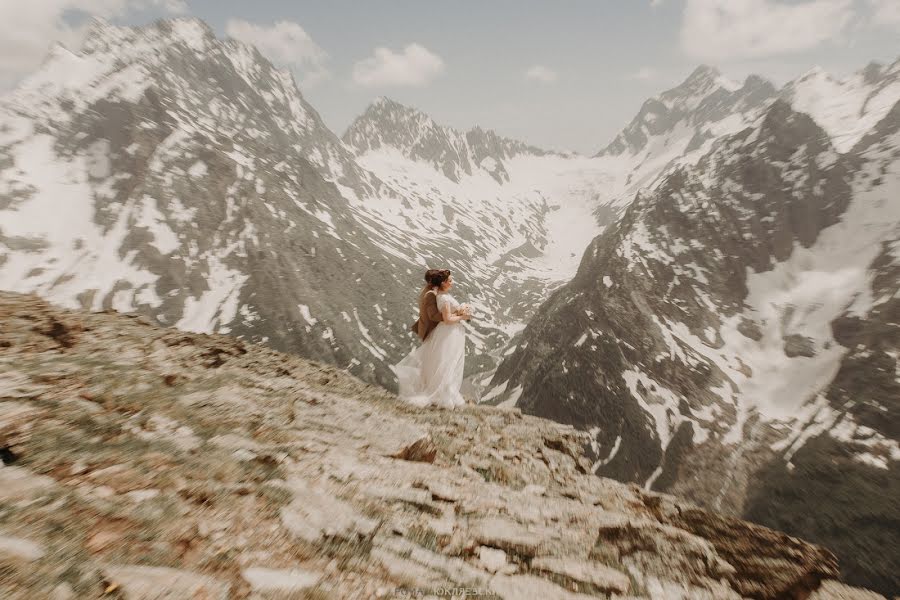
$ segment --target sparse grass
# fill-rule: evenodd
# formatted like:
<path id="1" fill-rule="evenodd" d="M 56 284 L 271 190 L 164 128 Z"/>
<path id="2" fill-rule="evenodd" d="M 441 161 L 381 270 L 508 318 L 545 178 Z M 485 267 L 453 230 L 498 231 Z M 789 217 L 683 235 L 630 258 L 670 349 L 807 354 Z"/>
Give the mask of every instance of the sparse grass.
<path id="1" fill-rule="evenodd" d="M 305 590 L 297 593 L 296 600 L 336 600 L 337 597 L 319 588 L 315 588 L 311 589 Z M 289 599 L 293 600 L 293 598 Z"/>
<path id="2" fill-rule="evenodd" d="M 273 485 L 264 483 L 257 491 L 258 496 L 278 508 L 287 505 L 292 500 L 293 496 L 291 491 L 279 485 Z"/>
<path id="3" fill-rule="evenodd" d="M 372 539 L 368 538 L 359 538 L 352 540 L 333 538 L 328 538 L 318 544 L 320 554 L 337 560 L 339 569 L 342 570 L 351 570 L 355 567 L 364 567 L 369 560 L 370 553 L 373 547 Z"/>
<path id="4" fill-rule="evenodd" d="M 411 541 L 433 552 L 438 552 L 438 536 L 432 529 L 418 525 L 412 525 L 407 531 L 406 537 Z"/>
<path id="5" fill-rule="evenodd" d="M 514 470 L 502 463 L 496 462 L 492 462 L 486 467 L 475 467 L 474 469 L 488 482 L 498 483 L 516 490 L 521 489 L 525 487 L 525 482 L 516 474 Z"/>

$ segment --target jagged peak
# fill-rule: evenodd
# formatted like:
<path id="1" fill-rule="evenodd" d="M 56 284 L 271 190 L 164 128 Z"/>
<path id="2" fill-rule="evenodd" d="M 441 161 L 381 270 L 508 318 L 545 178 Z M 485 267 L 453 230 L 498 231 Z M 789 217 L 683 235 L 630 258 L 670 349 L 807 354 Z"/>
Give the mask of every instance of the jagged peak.
<path id="1" fill-rule="evenodd" d="M 718 78 L 722 75 L 718 68 L 708 65 L 698 65 L 685 80 L 682 84 L 687 84 L 701 81 L 714 80 Z"/>
<path id="2" fill-rule="evenodd" d="M 418 126 L 441 131 L 448 138 L 457 140 L 462 144 L 473 139 L 487 139 L 511 146 L 521 150 L 539 154 L 547 152 L 520 141 L 502 136 L 492 129 L 483 127 L 477 124 L 466 130 L 461 130 L 451 126 L 438 123 L 427 113 L 418 108 L 407 105 L 385 96 L 377 96 L 359 116 L 355 118 L 342 137 L 345 142 L 353 146 L 357 136 L 365 137 L 366 133 L 362 130 L 368 122 L 386 118 L 399 124 L 413 122 Z"/>
<path id="3" fill-rule="evenodd" d="M 789 101 L 782 98 L 774 98 L 749 130 L 749 136 L 745 132 L 737 134 L 740 139 L 740 145 L 757 144 L 776 149 L 780 153 L 806 145 L 808 152 L 813 154 L 834 148 L 831 139 L 816 121 L 809 115 L 795 109 Z"/>
<path id="4" fill-rule="evenodd" d="M 876 61 L 872 61 L 867 65 L 860 72 L 864 82 L 871 84 L 876 83 L 884 74 L 886 69 L 884 65 Z"/>
<path id="5" fill-rule="evenodd" d="M 204 51 L 213 43 L 220 42 L 212 28 L 202 19 L 195 17 L 175 17 L 156 20 L 146 25 L 136 26 L 125 26 L 115 25 L 101 18 L 92 19 L 82 45 L 82 52 L 111 51 L 120 49 L 131 40 L 138 40 L 169 44 L 178 43 L 185 45 L 196 51 Z"/>
<path id="6" fill-rule="evenodd" d="M 819 65 L 815 65 L 809 69 L 801 75 L 798 79 L 800 81 L 815 78 L 830 78 L 831 76 L 824 68 Z"/>
<path id="7" fill-rule="evenodd" d="M 357 118 L 363 118 L 367 116 L 388 114 L 393 117 L 399 117 L 408 118 L 412 117 L 419 118 L 430 118 L 425 112 L 415 107 L 410 106 L 385 96 L 379 96 L 370 103 L 362 114 Z"/>
<path id="8" fill-rule="evenodd" d="M 749 74 L 745 79 L 743 83 L 743 88 L 748 89 L 762 87 L 769 87 L 774 91 L 776 86 L 768 79 L 757 74 Z"/>

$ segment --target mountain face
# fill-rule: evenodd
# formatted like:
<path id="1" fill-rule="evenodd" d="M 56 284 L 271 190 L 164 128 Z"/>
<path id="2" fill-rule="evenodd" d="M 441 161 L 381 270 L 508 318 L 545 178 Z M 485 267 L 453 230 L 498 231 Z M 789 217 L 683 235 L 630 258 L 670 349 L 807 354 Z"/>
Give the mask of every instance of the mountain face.
<path id="1" fill-rule="evenodd" d="M 799 598 L 876 600 L 879 596 L 838 583 L 836 558 L 828 551 L 782 533 L 698 509 L 673 498 L 591 475 L 579 449 L 587 434 L 512 410 L 469 406 L 456 411 L 414 408 L 338 369 L 220 335 L 207 336 L 151 326 L 146 319 L 58 309 L 35 297 L 0 292 L 0 437 L 3 441 L 0 492 L 4 518 L 0 530 L 0 596 L 10 600 L 41 598 L 374 598 L 415 594 L 420 589 L 476 589 L 507 600 L 629 597 L 650 600 L 718 600 Z"/>
<path id="2" fill-rule="evenodd" d="M 786 85 L 780 92 L 781 97 L 792 104 L 797 110 L 810 114 L 830 136 L 838 152 L 847 152 L 891 109 L 900 93 L 900 59 L 888 66 L 873 63 L 856 73 L 844 78 L 837 78 L 818 68 L 814 69 Z"/>
<path id="3" fill-rule="evenodd" d="M 550 153 L 520 142 L 503 138 L 492 131 L 476 127 L 464 133 L 438 124 L 430 117 L 422 112 L 385 98 L 379 98 L 361 115 L 357 117 L 344 134 L 342 139 L 359 153 L 374 151 L 384 147 L 399 149 L 411 159 L 429 164 L 453 182 L 459 183 L 462 177 L 472 175 L 479 169 L 483 170 L 499 183 L 509 182 L 509 175 L 504 166 L 506 160 L 517 155 L 543 156 Z"/>
<path id="4" fill-rule="evenodd" d="M 614 206 L 625 207 L 640 190 L 653 190 L 670 170 L 695 163 L 710 150 L 717 139 L 735 133 L 755 123 L 773 100 L 779 98 L 789 103 L 795 110 L 809 114 L 826 132 L 839 152 L 846 152 L 889 111 L 900 94 L 900 59 L 889 66 L 872 63 L 864 69 L 845 78 L 837 78 L 817 68 L 777 89 L 771 82 L 752 74 L 741 84 L 728 80 L 715 68 L 700 66 L 681 84 L 646 101 L 636 116 L 597 157 L 608 161 L 610 170 L 618 174 Z"/>
<path id="5" fill-rule="evenodd" d="M 594 217 L 595 210 L 609 201 L 612 177 L 602 161 L 578 156 L 549 153 L 477 128 L 464 133 L 438 123 L 420 111 L 383 98 L 376 101 L 348 129 L 342 137 L 361 165 L 391 189 L 396 197 L 367 206 L 377 220 L 421 236 L 419 255 L 431 257 L 432 264 L 443 264 L 461 276 L 464 284 L 460 293 L 477 308 L 477 319 L 471 323 L 469 360 L 479 366 L 468 373 L 491 372 L 509 343 L 551 291 L 573 276 L 585 247 L 610 219 Z"/>
<path id="6" fill-rule="evenodd" d="M 898 367 L 900 282 L 897 249 L 900 239 L 900 103 L 848 152 L 842 155 L 813 119 L 780 100 L 771 105 L 754 126 L 720 140 L 695 166 L 676 169 L 651 193 L 637 197 L 617 224 L 592 241 L 573 280 L 555 292 L 525 329 L 515 352 L 501 364 L 493 380 L 496 397 L 529 412 L 590 430 L 595 472 L 679 495 L 706 506 L 755 519 L 825 543 L 840 554 L 847 578 L 892 593 L 898 589 L 896 556 L 862 559 L 874 528 L 883 549 L 897 548 L 900 415 Z"/>
<path id="7" fill-rule="evenodd" d="M 702 65 L 678 86 L 646 101 L 630 124 L 597 156 L 601 158 L 618 159 L 625 178 L 620 194 L 625 195 L 624 202 L 629 202 L 640 189 L 652 186 L 671 163 L 694 162 L 709 150 L 713 142 L 722 136 L 734 133 L 750 125 L 758 116 L 759 112 L 777 96 L 777 90 L 771 83 L 755 75 L 748 77 L 742 85 L 726 79 L 717 69 Z"/>
<path id="8" fill-rule="evenodd" d="M 637 156 L 645 152 L 648 158 L 654 157 L 660 146 L 668 146 L 670 142 L 688 141 L 685 151 L 696 148 L 707 138 L 715 134 L 717 125 L 724 126 L 723 120 L 750 112 L 761 107 L 777 94 L 776 88 L 769 82 L 757 76 L 749 76 L 742 86 L 724 78 L 718 70 L 707 66 L 700 66 L 680 85 L 646 101 L 635 118 L 599 155 L 621 155 L 626 153 Z M 668 136 L 669 143 L 660 144 L 658 140 Z"/>
<path id="9" fill-rule="evenodd" d="M 394 380 L 385 363 L 407 350 L 406 323 L 410 298 L 402 290 L 421 277 L 413 260 L 389 251 L 391 236 L 353 206 L 354 189 L 359 197 L 381 184 L 355 164 L 354 158 L 301 97 L 290 75 L 276 70 L 252 48 L 230 40 L 220 42 L 200 20 L 174 20 L 136 29 L 96 24 L 78 55 L 57 46 L 40 70 L 0 106 L 0 253 L 0 286 L 9 290 L 34 291 L 66 306 L 141 312 L 163 323 L 194 331 L 219 331 L 342 365 L 369 379 L 388 385 Z"/>
<path id="10" fill-rule="evenodd" d="M 580 253 L 602 228 L 591 215 L 605 178 L 581 159 L 550 154 L 477 128 L 464 134 L 435 125 L 428 117 L 385 100 L 376 103 L 347 133 L 348 145 L 335 136 L 301 95 L 290 75 L 275 68 L 253 48 L 233 40 L 219 40 L 201 20 L 176 19 L 141 28 L 114 27 L 98 21 L 77 54 L 57 46 L 38 71 L 0 104 L 0 288 L 36 293 L 67 306 L 140 312 L 160 322 L 193 331 L 221 332 L 338 365 L 368 380 L 393 389 L 394 375 L 388 368 L 413 346 L 407 323 L 415 319 L 415 298 L 424 268 L 442 265 L 454 270 L 461 298 L 473 304 L 479 317 L 470 324 L 468 373 L 492 370 L 508 342 L 548 294 L 574 274 Z M 401 146 L 410 158 L 391 162 Z"/>

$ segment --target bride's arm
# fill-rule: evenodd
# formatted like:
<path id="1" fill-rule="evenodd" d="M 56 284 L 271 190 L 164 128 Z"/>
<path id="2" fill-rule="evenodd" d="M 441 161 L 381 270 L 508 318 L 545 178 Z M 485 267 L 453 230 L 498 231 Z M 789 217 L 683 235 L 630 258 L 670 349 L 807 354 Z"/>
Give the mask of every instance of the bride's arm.
<path id="1" fill-rule="evenodd" d="M 443 321 L 447 323 L 455 323 L 464 320 L 468 320 L 469 316 L 465 314 L 454 314 L 454 313 L 449 303 L 444 303 L 442 309 L 442 313 Z"/>

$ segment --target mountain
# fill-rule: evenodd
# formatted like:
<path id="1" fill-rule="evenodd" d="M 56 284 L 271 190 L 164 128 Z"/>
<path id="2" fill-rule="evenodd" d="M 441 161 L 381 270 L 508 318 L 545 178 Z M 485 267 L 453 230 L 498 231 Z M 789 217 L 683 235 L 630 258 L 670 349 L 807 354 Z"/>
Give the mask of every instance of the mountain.
<path id="1" fill-rule="evenodd" d="M 482 361 L 469 373 L 492 372 L 509 342 L 551 292 L 574 275 L 580 257 L 588 243 L 610 220 L 610 215 L 598 219 L 594 212 L 608 201 L 611 178 L 603 162 L 580 156 L 547 152 L 477 127 L 465 132 L 439 124 L 423 112 L 380 97 L 353 122 L 342 137 L 360 165 L 396 192 L 396 199 L 368 205 L 375 218 L 409 232 L 417 232 L 430 243 L 428 254 L 464 277 L 463 293 L 478 308 L 477 327 L 470 331 L 470 358 Z"/>
<path id="2" fill-rule="evenodd" d="M 572 277 L 582 250 L 601 228 L 591 216 L 593 198 L 583 185 L 563 199 L 532 187 L 533 181 L 509 182 L 504 165 L 521 158 L 566 164 L 567 160 L 478 129 L 450 138 L 457 151 L 453 181 L 434 168 L 414 173 L 414 185 L 401 170 L 381 169 L 373 153 L 359 154 L 376 143 L 364 135 L 375 107 L 355 124 L 352 148 L 336 137 L 302 96 L 290 74 L 274 67 L 252 47 L 231 39 L 219 40 L 202 20 L 174 18 L 143 27 L 118 27 L 96 21 L 78 53 L 56 46 L 38 71 L 0 102 L 0 288 L 38 294 L 69 307 L 134 311 L 186 330 L 225 333 L 337 365 L 389 389 L 396 385 L 390 368 L 414 343 L 408 330 L 423 269 L 441 264 L 454 270 L 459 288 L 479 313 L 470 328 L 469 374 L 493 369 L 508 341 L 553 288 Z M 396 129 L 383 124 L 379 140 L 399 140 Z M 563 236 L 559 231 L 573 221 L 579 230 Z M 412 127 L 431 121 L 420 114 Z M 400 109 L 384 100 L 376 107 Z"/>
<path id="3" fill-rule="evenodd" d="M 759 76 L 751 75 L 741 85 L 726 78 L 716 69 L 708 66 L 699 66 L 679 85 L 647 100 L 635 117 L 597 157 L 623 161 L 622 171 L 625 177 L 621 191 L 627 203 L 639 189 L 650 186 L 671 162 L 695 161 L 709 150 L 713 142 L 721 136 L 734 133 L 746 127 L 756 119 L 759 111 L 778 95 L 775 86 Z"/>
<path id="4" fill-rule="evenodd" d="M 190 331 L 219 331 L 344 366 L 374 381 L 388 385 L 394 378 L 384 363 L 407 348 L 404 329 L 410 299 L 400 292 L 420 268 L 410 259 L 390 250 L 397 237 L 354 208 L 352 198 L 377 188 L 379 182 L 356 165 L 353 157 L 301 96 L 290 74 L 276 70 L 251 47 L 232 40 L 218 40 L 201 20 L 178 19 L 140 28 L 115 27 L 97 21 L 78 54 L 57 45 L 40 70 L 0 103 L 0 183 L 4 191 L 0 205 L 0 288 L 36 292 L 66 306 L 138 312 Z M 389 328 L 399 318 L 393 332 L 376 340 L 368 332 Z"/>
<path id="5" fill-rule="evenodd" d="M 37 298 L 2 292 L 0 298 L 0 435 L 3 442 L 0 488 L 4 519 L 0 528 L 1 594 L 4 598 L 373 598 L 416 594 L 415 590 L 463 588 L 505 599 L 540 598 L 563 600 L 621 597 L 661 600 L 806 598 L 817 600 L 882 598 L 837 582 L 836 559 L 827 550 L 763 527 L 708 512 L 670 497 L 593 476 L 580 452 L 585 433 L 511 410 L 469 406 L 456 411 L 416 409 L 338 369 L 220 335 L 202 335 L 151 326 L 146 318 L 58 309 Z"/>
<path id="6" fill-rule="evenodd" d="M 714 68 L 705 65 L 697 68 L 679 85 L 647 100 L 633 120 L 596 156 L 609 162 L 608 170 L 618 174 L 615 207 L 625 207 L 640 190 L 651 189 L 660 183 L 668 171 L 683 165 L 693 164 L 708 152 L 717 139 L 737 132 L 753 124 L 776 98 L 786 101 L 798 111 L 810 114 L 827 133 L 838 151 L 846 152 L 890 110 L 900 93 L 900 59 L 888 66 L 874 63 L 847 77 L 839 78 L 817 68 L 789 82 L 780 89 L 762 77 L 751 75 L 742 83 L 731 81 Z"/>
<path id="7" fill-rule="evenodd" d="M 718 140 L 696 165 L 673 168 L 653 191 L 638 196 L 618 222 L 591 243 L 573 280 L 555 292 L 522 333 L 517 348 L 498 368 L 488 398 L 591 431 L 595 473 L 669 492 L 726 513 L 746 516 L 829 546 L 841 557 L 847 579 L 893 594 L 899 589 L 897 555 L 900 412 L 897 363 L 900 332 L 896 318 L 900 288 L 897 248 L 900 243 L 900 102 L 846 153 L 838 153 L 829 135 L 810 117 L 781 100 L 772 103 L 753 126 Z"/>
<path id="8" fill-rule="evenodd" d="M 492 131 L 476 127 L 464 133 L 438 124 L 427 114 L 383 97 L 370 105 L 365 112 L 354 120 L 342 137 L 343 141 L 361 154 L 387 147 L 401 150 L 411 160 L 425 162 L 454 182 L 459 183 L 462 177 L 472 175 L 478 169 L 483 170 L 499 183 L 509 182 L 509 175 L 504 166 L 505 161 L 518 155 L 544 156 L 550 153 L 514 140 L 504 139 Z"/>
<path id="9" fill-rule="evenodd" d="M 900 58 L 888 66 L 873 62 L 863 69 L 844 78 L 836 77 L 819 68 L 815 68 L 785 86 L 780 92 L 781 97 L 792 104 L 796 109 L 811 115 L 829 135 L 838 151 L 845 152 L 851 149 L 892 107 L 900 93 Z"/>

